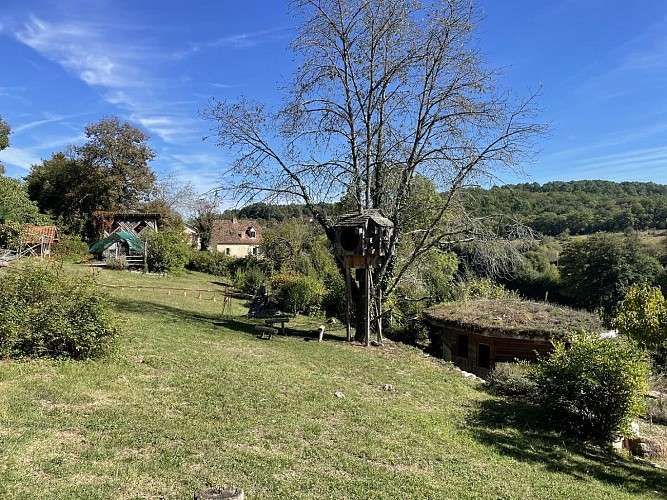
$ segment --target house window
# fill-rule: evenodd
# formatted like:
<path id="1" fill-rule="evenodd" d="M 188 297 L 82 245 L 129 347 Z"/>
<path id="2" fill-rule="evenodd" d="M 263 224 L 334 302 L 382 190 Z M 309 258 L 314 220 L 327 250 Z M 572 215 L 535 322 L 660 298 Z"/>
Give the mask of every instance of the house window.
<path id="1" fill-rule="evenodd" d="M 259 253 L 259 248 L 257 247 L 253 247 L 252 250 L 252 255 L 257 256 Z"/>
<path id="2" fill-rule="evenodd" d="M 468 350 L 469 340 L 467 335 L 459 335 L 457 343 L 457 357 L 468 358 Z"/>
<path id="3" fill-rule="evenodd" d="M 247 232 L 248 236 L 251 238 L 255 238 L 256 236 L 256 232 L 254 228 L 249 228 Z"/>
<path id="4" fill-rule="evenodd" d="M 231 253 L 231 250 L 228 246 L 225 250 L 225 254 L 228 255 L 232 254 Z"/>
<path id="5" fill-rule="evenodd" d="M 484 368 L 489 369 L 491 360 L 491 349 L 489 345 L 483 344 L 479 344 L 478 347 L 478 364 L 477 362 L 479 368 Z"/>

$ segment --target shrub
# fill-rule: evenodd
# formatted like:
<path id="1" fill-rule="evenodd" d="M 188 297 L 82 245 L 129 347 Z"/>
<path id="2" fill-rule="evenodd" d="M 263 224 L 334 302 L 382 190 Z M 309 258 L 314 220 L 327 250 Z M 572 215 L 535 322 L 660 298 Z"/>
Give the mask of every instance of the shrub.
<path id="1" fill-rule="evenodd" d="M 51 255 L 72 262 L 83 262 L 88 260 L 92 257 L 88 252 L 88 245 L 77 235 L 60 235 L 59 240 L 52 245 L 51 251 Z"/>
<path id="2" fill-rule="evenodd" d="M 518 298 L 518 294 L 509 290 L 503 286 L 495 283 L 490 279 L 486 278 L 474 278 L 457 283 L 458 290 L 458 294 L 462 300 L 486 298 L 489 299 L 503 299 Z"/>
<path id="3" fill-rule="evenodd" d="M 326 314 L 331 317 L 336 317 L 343 320 L 346 316 L 347 293 L 345 279 L 338 273 L 328 275 L 325 279 L 325 293 L 323 297 L 322 304 Z M 354 313 L 354 308 L 351 307 L 352 311 L 350 312 Z"/>
<path id="4" fill-rule="evenodd" d="M 667 302 L 659 288 L 646 285 L 638 285 L 634 284 L 629 290 L 625 297 L 618 305 L 618 313 L 613 325 L 623 334 L 627 335 L 647 349 L 656 349 L 667 346 Z"/>
<path id="5" fill-rule="evenodd" d="M 234 286 L 238 289 L 248 294 L 255 294 L 262 283 L 266 278 L 263 272 L 259 269 L 255 267 L 249 267 L 245 270 L 241 269 L 237 269 L 234 278 Z"/>
<path id="6" fill-rule="evenodd" d="M 6 221 L 4 222 L 0 222 L 0 248 L 17 249 L 20 243 L 21 235 L 25 226 L 24 224 L 12 221 Z"/>
<path id="7" fill-rule="evenodd" d="M 272 280 L 272 286 L 276 300 L 281 308 L 296 314 L 303 312 L 308 313 L 320 307 L 325 291 L 323 284 L 317 279 L 313 277 L 300 275 L 295 273 L 284 273 L 275 276 Z"/>
<path id="8" fill-rule="evenodd" d="M 228 263 L 228 268 L 229 276 L 235 276 L 238 270 L 246 271 L 251 268 L 258 269 L 263 275 L 267 277 L 271 275 L 273 266 L 268 260 L 258 258 L 250 255 L 242 258 L 236 258 L 230 257 Z"/>
<path id="9" fill-rule="evenodd" d="M 105 260 L 106 268 L 112 270 L 128 270 L 128 263 L 125 257 L 120 257 L 110 257 Z"/>
<path id="10" fill-rule="evenodd" d="M 230 262 L 233 258 L 222 253 L 212 253 L 205 251 L 193 251 L 186 266 L 189 270 L 201 272 L 217 276 L 229 276 L 229 266 Z"/>
<path id="11" fill-rule="evenodd" d="M 244 286 L 244 290 L 250 293 L 255 293 L 266 278 L 263 272 L 259 269 L 254 267 L 249 267 L 245 272 Z"/>
<path id="12" fill-rule="evenodd" d="M 148 270 L 156 272 L 172 272 L 176 270 L 183 269 L 189 258 L 190 254 L 190 249 L 184 241 L 181 234 L 171 229 L 166 229 L 159 232 L 154 232 L 148 233 L 146 237 L 147 249 L 147 258 Z"/>
<path id="13" fill-rule="evenodd" d="M 628 435 L 632 418 L 643 413 L 644 398 L 647 388 L 648 365 L 644 354 L 634 343 L 617 339 L 604 339 L 592 333 L 581 333 L 571 337 L 569 350 L 564 342 L 554 343 L 555 349 L 549 358 L 537 366 L 537 382 L 540 405 L 545 408 L 552 419 L 576 437 L 593 440 L 599 443 L 610 442 L 619 432 Z"/>
<path id="14" fill-rule="evenodd" d="M 489 389 L 496 394 L 513 398 L 533 400 L 536 396 L 535 366 L 525 361 L 510 363 L 497 363 L 494 368 L 490 373 L 487 381 Z"/>
<path id="15" fill-rule="evenodd" d="M 0 275 L 0 357 L 65 357 L 80 359 L 99 357 L 109 351 L 117 334 L 112 318 L 110 305 L 107 295 L 88 280 L 68 278 L 44 267 L 32 266 L 22 270 L 14 270 Z"/>

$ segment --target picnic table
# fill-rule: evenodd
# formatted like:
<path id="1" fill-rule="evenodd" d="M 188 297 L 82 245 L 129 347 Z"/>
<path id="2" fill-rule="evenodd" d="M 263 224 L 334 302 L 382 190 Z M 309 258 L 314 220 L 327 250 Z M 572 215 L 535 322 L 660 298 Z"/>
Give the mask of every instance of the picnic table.
<path id="1" fill-rule="evenodd" d="M 280 317 L 269 318 L 265 319 L 265 324 L 270 327 L 274 327 L 275 329 L 275 325 L 280 324 L 281 326 L 281 330 L 280 332 L 283 336 L 285 333 L 285 323 L 289 323 L 289 317 L 282 316 Z"/>
<path id="2" fill-rule="evenodd" d="M 265 318 L 265 325 L 256 325 L 254 330 L 261 333 L 261 338 L 264 339 L 268 334 L 268 339 L 271 339 L 273 334 L 277 334 L 279 330 L 275 326 L 280 323 L 280 332 L 283 336 L 285 333 L 285 323 L 289 322 L 289 317 L 274 317 L 272 318 Z"/>

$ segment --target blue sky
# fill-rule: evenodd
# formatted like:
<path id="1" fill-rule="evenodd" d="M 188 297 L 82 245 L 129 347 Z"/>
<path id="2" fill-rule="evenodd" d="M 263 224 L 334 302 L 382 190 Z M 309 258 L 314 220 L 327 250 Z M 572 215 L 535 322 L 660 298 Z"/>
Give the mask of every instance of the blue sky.
<path id="1" fill-rule="evenodd" d="M 158 158 L 151 165 L 161 175 L 173 174 L 202 192 L 213 187 L 231 159 L 210 141 L 202 141 L 210 126 L 197 115 L 212 97 L 230 100 L 242 95 L 271 103 L 279 103 L 279 86 L 290 79 L 294 65 L 287 47 L 296 22 L 282 0 L 199 0 L 192 2 L 172 0 L 3 0 L 0 16 L 0 115 L 13 126 L 12 146 L 0 154 L 9 175 L 23 178 L 31 165 L 72 144 L 84 143 L 84 126 L 112 114 L 136 124 L 149 133 Z M 479 27 L 480 45 L 490 66 L 504 68 L 506 84 L 521 96 L 542 86 L 540 122 L 551 123 L 551 133 L 538 141 L 536 162 L 525 166 L 526 178 L 504 177 L 505 182 L 596 179 L 652 181 L 667 185 L 667 3 L 663 0 L 479 0 L 486 16 Z"/>

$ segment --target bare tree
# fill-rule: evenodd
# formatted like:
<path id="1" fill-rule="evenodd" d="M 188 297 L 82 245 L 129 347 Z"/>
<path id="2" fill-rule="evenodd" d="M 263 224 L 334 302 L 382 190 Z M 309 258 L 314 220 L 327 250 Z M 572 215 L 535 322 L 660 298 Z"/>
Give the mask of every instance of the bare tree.
<path id="1" fill-rule="evenodd" d="M 375 271 L 374 281 L 388 294 L 404 274 L 425 252 L 455 241 L 479 238 L 481 225 L 466 214 L 460 196 L 465 187 L 509 169 L 518 171 L 531 152 L 531 139 L 545 129 L 534 121 L 534 93 L 521 101 L 498 87 L 499 73 L 484 66 L 476 44 L 475 31 L 481 15 L 471 0 L 294 0 L 291 5 L 302 21 L 291 47 L 300 63 L 281 110 L 270 112 L 264 105 L 241 99 L 236 102 L 213 101 L 203 114 L 215 123 L 213 129 L 219 145 L 235 152 L 237 159 L 225 174 L 226 185 L 244 202 L 255 200 L 295 200 L 306 204 L 331 240 L 333 236 L 332 223 L 316 206 L 318 202 L 350 197 L 358 211 L 378 207 L 395 224 L 390 259 Z M 429 178 L 440 195 L 429 198 L 418 225 L 414 220 L 415 179 Z M 398 263 L 396 257 L 403 238 L 410 238 L 411 253 Z"/>
<path id="2" fill-rule="evenodd" d="M 200 250 L 207 251 L 210 249 L 213 229 L 216 220 L 221 219 L 221 212 L 220 207 L 222 200 L 219 196 L 219 192 L 215 190 L 199 196 L 194 199 L 190 207 L 192 214 L 191 223 L 198 232 L 200 237 Z"/>

